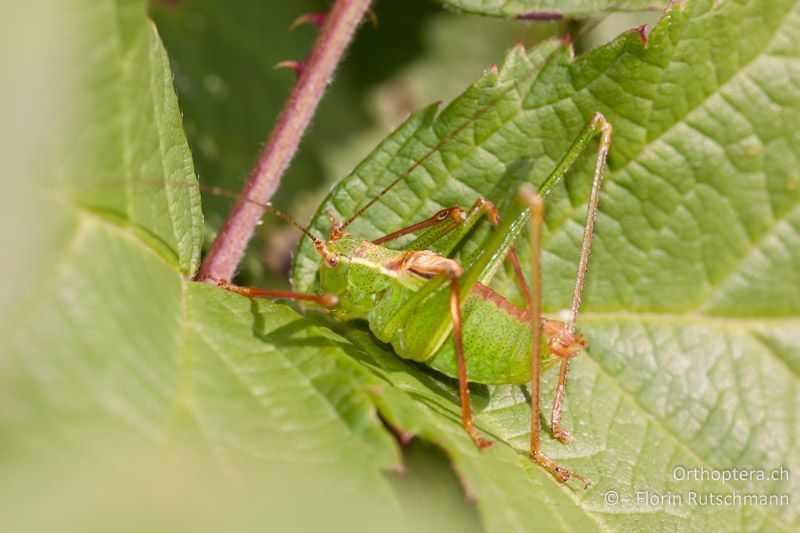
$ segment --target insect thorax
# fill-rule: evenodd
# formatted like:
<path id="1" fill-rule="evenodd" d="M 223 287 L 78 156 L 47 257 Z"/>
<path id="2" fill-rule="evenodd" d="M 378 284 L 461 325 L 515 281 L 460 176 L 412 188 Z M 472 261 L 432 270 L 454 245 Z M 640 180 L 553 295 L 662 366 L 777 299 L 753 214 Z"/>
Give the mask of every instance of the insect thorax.
<path id="1" fill-rule="evenodd" d="M 322 292 L 334 294 L 339 297 L 339 305 L 335 313 L 343 318 L 366 318 L 367 314 L 374 308 L 389 288 L 394 287 L 415 290 L 427 281 L 425 277 L 414 274 L 404 267 L 404 263 L 411 252 L 390 249 L 353 236 L 348 236 L 329 244 L 330 250 L 340 256 L 336 267 L 322 266 L 320 270 L 320 283 Z"/>

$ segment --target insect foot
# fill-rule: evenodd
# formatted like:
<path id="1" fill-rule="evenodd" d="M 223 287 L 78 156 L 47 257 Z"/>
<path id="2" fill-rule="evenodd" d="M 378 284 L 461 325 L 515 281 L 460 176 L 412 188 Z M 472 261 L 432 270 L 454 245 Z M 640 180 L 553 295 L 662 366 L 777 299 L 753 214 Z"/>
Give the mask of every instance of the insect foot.
<path id="1" fill-rule="evenodd" d="M 574 439 L 572 435 L 559 424 L 557 424 L 551 427 L 552 435 L 557 439 L 563 444 L 567 444 L 571 443 Z"/>
<path id="2" fill-rule="evenodd" d="M 493 446 L 493 441 L 490 440 L 483 437 L 478 430 L 471 426 L 467 430 L 469 435 L 477 447 L 481 450 L 487 449 Z"/>
<path id="3" fill-rule="evenodd" d="M 531 459 L 552 474 L 555 479 L 561 483 L 565 483 L 571 479 L 574 478 L 580 481 L 584 484 L 584 489 L 588 488 L 590 484 L 589 480 L 583 476 L 573 472 L 553 461 L 540 451 L 533 451 L 531 454 Z"/>

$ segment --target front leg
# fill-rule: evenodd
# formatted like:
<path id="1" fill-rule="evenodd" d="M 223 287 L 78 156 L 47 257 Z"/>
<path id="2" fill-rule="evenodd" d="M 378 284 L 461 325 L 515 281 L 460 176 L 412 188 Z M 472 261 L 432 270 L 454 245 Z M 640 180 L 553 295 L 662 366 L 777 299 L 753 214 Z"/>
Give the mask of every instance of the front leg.
<path id="1" fill-rule="evenodd" d="M 487 217 L 496 231 L 501 221 L 497 208 L 493 202 L 484 198 L 480 197 L 473 204 L 469 211 L 465 213 L 462 209 L 455 207 L 440 211 L 436 216 L 443 220 L 445 214 L 450 214 L 449 218 L 454 219 L 457 215 L 461 220 L 444 232 L 440 232 L 435 239 L 429 239 L 429 232 L 433 236 L 433 228 L 408 245 L 408 249 L 417 250 L 434 243 L 436 252 L 447 257 L 469 233 L 483 217 Z M 529 289 L 522 272 L 514 246 L 510 246 L 505 253 L 505 258 L 510 263 L 521 291 L 526 302 L 530 300 Z"/>
<path id="2" fill-rule="evenodd" d="M 432 247 L 439 255 L 448 256 L 469 233 L 483 217 L 488 217 L 495 231 L 500 224 L 500 217 L 494 202 L 480 197 L 473 204 L 468 212 L 457 206 L 446 208 L 437 212 L 434 216 L 386 235 L 371 242 L 381 245 L 401 237 L 424 229 L 426 231 L 406 246 L 406 250 L 423 250 Z M 529 289 L 523 275 L 515 249 L 512 245 L 506 253 L 505 257 L 512 267 L 518 284 L 526 302 L 530 301 Z"/>

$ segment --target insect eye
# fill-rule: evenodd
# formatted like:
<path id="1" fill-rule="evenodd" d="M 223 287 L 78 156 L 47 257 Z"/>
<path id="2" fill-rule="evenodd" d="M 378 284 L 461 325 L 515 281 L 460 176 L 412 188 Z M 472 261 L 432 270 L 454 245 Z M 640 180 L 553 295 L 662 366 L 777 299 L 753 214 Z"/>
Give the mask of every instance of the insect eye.
<path id="1" fill-rule="evenodd" d="M 442 210 L 437 214 L 436 219 L 440 221 L 444 220 L 449 214 L 450 209 L 446 209 Z"/>
<path id="2" fill-rule="evenodd" d="M 334 268 L 338 265 L 339 261 L 339 259 L 338 255 L 330 255 L 325 259 L 326 265 L 330 268 Z"/>

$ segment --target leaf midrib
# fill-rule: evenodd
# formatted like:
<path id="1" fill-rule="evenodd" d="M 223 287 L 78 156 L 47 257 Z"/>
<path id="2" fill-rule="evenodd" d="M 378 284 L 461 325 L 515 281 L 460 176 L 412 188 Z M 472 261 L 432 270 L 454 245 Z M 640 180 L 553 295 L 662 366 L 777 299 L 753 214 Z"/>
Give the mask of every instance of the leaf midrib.
<path id="1" fill-rule="evenodd" d="M 586 320 L 616 322 L 627 320 L 643 322 L 665 322 L 673 324 L 704 325 L 718 329 L 741 331 L 743 329 L 752 330 L 760 325 L 776 327 L 800 327 L 800 314 L 768 317 L 762 316 L 747 316 L 741 317 L 718 315 L 712 315 L 693 310 L 685 312 L 648 312 L 626 311 L 581 311 L 579 322 Z"/>

